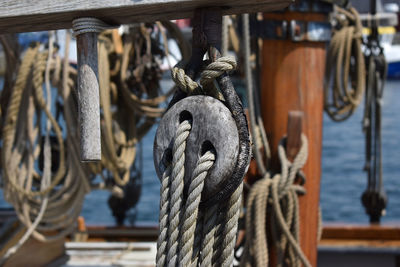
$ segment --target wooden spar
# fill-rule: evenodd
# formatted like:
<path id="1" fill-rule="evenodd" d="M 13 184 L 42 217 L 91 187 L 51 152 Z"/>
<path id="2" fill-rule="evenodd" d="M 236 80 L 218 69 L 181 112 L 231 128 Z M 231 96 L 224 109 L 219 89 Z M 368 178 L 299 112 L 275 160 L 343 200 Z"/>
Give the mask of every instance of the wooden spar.
<path id="1" fill-rule="evenodd" d="M 61 0 L 16 0 L 12 1 L 6 0 L 0 0 L 0 30 L 1 34 L 8 33 L 52 30 L 70 28 L 73 19 L 81 17 L 95 17 L 108 23 L 118 25 L 139 22 L 149 22 L 159 20 L 186 18 L 192 17 L 194 10 L 201 7 L 223 7 L 223 15 L 240 13 L 263 12 L 282 9 L 289 5 L 293 1 L 289 0 L 178 0 L 71 0 L 67 1 Z"/>
<path id="2" fill-rule="evenodd" d="M 263 44 L 261 104 L 264 123 L 271 147 L 272 157 L 272 167 L 275 171 L 279 171 L 279 162 L 277 151 L 279 141 L 287 133 L 288 117 L 288 112 L 292 110 L 303 111 L 302 128 L 309 141 L 309 153 L 307 162 L 303 169 L 307 179 L 305 186 L 307 193 L 299 198 L 300 208 L 300 233 L 301 247 L 312 266 L 317 266 L 317 243 L 318 221 L 319 198 L 321 167 L 322 125 L 323 103 L 323 79 L 325 64 L 325 42 L 294 42 L 290 40 L 265 40 Z M 285 14 L 283 20 L 294 20 Z M 273 260 L 274 255 L 270 255 Z"/>

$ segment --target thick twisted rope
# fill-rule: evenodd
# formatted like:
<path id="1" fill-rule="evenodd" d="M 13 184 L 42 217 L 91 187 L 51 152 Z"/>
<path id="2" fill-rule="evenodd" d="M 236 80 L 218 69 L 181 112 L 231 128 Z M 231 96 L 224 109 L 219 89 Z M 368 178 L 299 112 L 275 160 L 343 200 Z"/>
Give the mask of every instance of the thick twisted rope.
<path id="1" fill-rule="evenodd" d="M 200 256 L 200 266 L 203 267 L 211 266 L 213 253 L 214 238 L 216 234 L 216 223 L 217 219 L 218 205 L 214 205 L 205 211 L 205 212 L 203 224 L 203 234 L 202 232 L 203 238 L 201 244 L 201 250 L 202 252 Z"/>
<path id="2" fill-rule="evenodd" d="M 200 80 L 200 85 L 205 86 L 211 83 L 218 77 L 222 75 L 223 73 L 231 71 L 235 69 L 237 65 L 235 58 L 230 56 L 224 56 L 226 57 L 221 57 L 219 58 L 215 61 L 209 64 L 203 72 L 202 72 Z"/>
<path id="3" fill-rule="evenodd" d="M 172 70 L 171 75 L 173 80 L 176 84 L 181 90 L 189 95 L 198 94 L 205 94 L 221 100 L 223 99 L 221 92 L 214 86 L 214 82 L 216 78 L 220 76 L 224 73 L 229 72 L 236 69 L 237 64 L 235 58 L 230 56 L 226 56 L 217 59 L 217 60 L 211 63 L 202 71 L 200 79 L 200 85 L 185 73 L 184 68 L 184 64 L 181 62 L 176 65 Z"/>
<path id="4" fill-rule="evenodd" d="M 191 127 L 189 121 L 184 121 L 178 127 L 172 151 L 172 163 L 165 168 L 161 182 L 160 216 L 159 220 L 160 226 L 157 246 L 158 248 L 156 261 L 158 266 L 231 266 L 233 262 L 238 220 L 241 206 L 242 184 L 234 191 L 227 204 L 216 204 L 203 212 L 198 211 L 201 199 L 201 195 L 208 172 L 215 162 L 215 152 L 208 151 L 200 157 L 192 174 L 189 186 L 187 199 L 183 199 L 185 150 L 187 140 Z M 184 215 L 179 214 L 184 202 Z M 219 249 L 215 249 L 216 241 L 218 242 Z"/>
<path id="5" fill-rule="evenodd" d="M 175 266 L 177 261 L 177 255 L 179 231 L 182 202 L 182 198 L 184 185 L 185 163 L 185 157 L 186 141 L 191 128 L 190 122 L 186 120 L 181 123 L 178 127 L 173 147 L 173 152 L 172 169 L 170 189 L 170 201 L 169 224 L 168 234 L 169 238 L 167 244 L 168 248 L 167 261 L 169 266 Z"/>
<path id="6" fill-rule="evenodd" d="M 156 266 L 164 266 L 166 259 L 167 234 L 168 230 L 168 223 L 169 201 L 169 189 L 171 170 L 171 166 L 168 166 L 164 172 L 161 182 L 160 197 L 160 202 L 159 225 L 159 232 L 157 245 Z"/>
<path id="7" fill-rule="evenodd" d="M 278 265 L 280 266 L 286 259 L 290 260 L 291 266 L 300 266 L 300 261 L 305 266 L 311 266 L 301 249 L 299 243 L 299 226 L 297 192 L 304 193 L 304 189 L 293 183 L 297 174 L 305 164 L 308 153 L 308 143 L 306 137 L 302 134 L 302 145 L 292 164 L 287 158 L 284 147 L 285 139 L 281 140 L 278 150 L 279 157 L 281 161 L 281 173 L 276 175 L 271 179 L 270 173 L 266 173 L 263 179 L 256 182 L 251 189 L 247 202 L 246 227 L 246 239 L 241 261 L 241 266 L 266 266 L 268 263 L 268 256 L 266 219 L 267 213 L 271 212 L 271 223 L 269 227 L 274 228 L 270 231 L 275 234 L 273 235 L 278 251 Z M 268 201 L 272 201 L 272 210 L 269 212 Z"/>
<path id="8" fill-rule="evenodd" d="M 233 264 L 234 256 L 234 251 L 239 218 L 242 199 L 243 184 L 242 182 L 234 192 L 230 198 L 228 204 L 228 210 L 225 217 L 227 220 L 224 226 L 223 238 L 222 264 L 220 265 L 224 267 L 228 267 Z"/>
<path id="9" fill-rule="evenodd" d="M 190 95 L 194 94 L 199 87 L 200 87 L 198 83 L 194 81 L 187 75 L 186 74 L 183 68 L 184 68 L 184 63 L 181 62 L 171 69 L 171 75 L 172 79 L 179 88 L 186 93 Z"/>
<path id="10" fill-rule="evenodd" d="M 189 194 L 187 200 L 186 199 L 185 212 L 183 218 L 183 226 L 181 230 L 182 232 L 180 242 L 180 253 L 179 257 L 180 263 L 184 266 L 188 266 L 192 258 L 195 231 L 198 212 L 200 201 L 205 179 L 209 170 L 213 166 L 215 159 L 215 155 L 211 151 L 207 151 L 203 156 L 201 156 L 197 163 L 197 165 L 193 172 L 191 181 L 189 187 Z"/>

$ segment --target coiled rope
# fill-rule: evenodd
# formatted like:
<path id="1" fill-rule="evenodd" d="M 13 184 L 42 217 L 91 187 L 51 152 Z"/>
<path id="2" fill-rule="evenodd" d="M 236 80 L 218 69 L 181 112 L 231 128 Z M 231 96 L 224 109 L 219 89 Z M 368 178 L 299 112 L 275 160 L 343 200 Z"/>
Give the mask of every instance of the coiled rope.
<path id="1" fill-rule="evenodd" d="M 337 29 L 333 31 L 333 35 L 329 47 L 327 56 L 324 89 L 324 109 L 333 121 L 342 121 L 351 116 L 360 103 L 362 99 L 365 88 L 365 68 L 364 57 L 361 46 L 362 42 L 362 25 L 357 11 L 352 7 L 348 10 L 336 6 L 336 13 Z"/>
<path id="2" fill-rule="evenodd" d="M 289 266 L 300 266 L 298 258 L 304 266 L 311 266 L 301 250 L 299 243 L 299 226 L 297 194 L 304 194 L 306 190 L 301 186 L 293 183 L 296 176 L 306 162 L 308 151 L 308 144 L 306 136 L 302 135 L 302 147 L 292 163 L 287 159 L 285 151 L 285 138 L 281 140 L 278 150 L 279 157 L 281 162 L 281 172 L 271 177 L 268 173 L 260 180 L 255 183 L 251 189 L 247 200 L 246 217 L 246 239 L 241 261 L 241 266 L 268 266 L 267 228 L 274 227 L 271 231 L 275 233 L 274 241 L 278 251 L 278 265 L 281 266 L 285 262 L 289 261 Z M 265 227 L 266 223 L 267 214 L 271 215 L 272 219 L 269 226 Z"/>
<path id="3" fill-rule="evenodd" d="M 151 38 L 161 39 L 150 35 L 143 23 L 128 33 L 122 56 L 118 57 L 108 31 L 99 35 L 100 43 L 99 55 L 102 119 L 102 132 L 105 157 L 103 163 L 81 165 L 79 158 L 79 138 L 77 116 L 77 97 L 75 88 L 76 70 L 70 65 L 69 58 L 70 33 L 66 32 L 64 57 L 62 61 L 53 47 L 54 38 L 49 39 L 49 51 L 39 44 L 32 45 L 26 52 L 16 75 L 8 75 L 1 96 L 2 105 L 6 107 L 2 112 L 2 142 L 1 161 L 3 168 L 4 197 L 14 207 L 18 217 L 27 229 L 24 237 L 6 255 L 3 260 L 11 255 L 32 235 L 35 239 L 45 242 L 61 238 L 75 230 L 85 194 L 92 188 L 109 189 L 116 191 L 108 180 L 99 186 L 92 182 L 97 175 L 102 177 L 105 169 L 110 170 L 117 185 L 122 187 L 129 181 L 136 152 L 135 146 L 155 122 L 154 118 L 160 116 L 164 110 L 157 107 L 168 98 L 170 92 L 165 95 L 159 95 L 159 86 L 160 72 L 157 56 L 163 57 L 167 47 L 164 43 L 164 50 Z M 164 26 L 176 36 L 182 33 L 168 21 L 159 25 Z M 14 56 L 7 40 L 1 38 L 9 59 Z M 52 99 L 61 100 L 62 104 L 54 111 L 49 104 Z M 183 57 L 187 56 L 184 39 L 180 38 L 179 43 Z M 132 78 L 125 75 L 132 69 L 136 79 L 132 83 Z M 50 87 L 56 88 L 58 94 L 55 98 Z M 152 45 L 157 47 L 157 53 L 152 53 Z M 141 37 L 133 41 L 136 34 Z M 40 168 L 42 157 L 44 164 Z M 46 93 L 42 92 L 45 84 Z M 128 113 L 130 120 L 125 119 Z"/>
<path id="4" fill-rule="evenodd" d="M 41 241 L 50 241 L 63 237 L 75 229 L 75 221 L 80 212 L 84 194 L 89 191 L 89 186 L 86 180 L 87 176 L 78 165 L 71 166 L 71 155 L 66 152 L 60 126 L 52 114 L 50 104 L 51 99 L 50 80 L 50 70 L 55 69 L 54 62 L 61 62 L 54 59 L 52 44 L 49 44 L 49 51 L 39 52 L 40 45 L 29 48 L 24 57 L 18 73 L 16 82 L 10 98 L 3 130 L 3 145 L 2 156 L 5 199 L 13 205 L 19 219 L 28 229 L 25 235 L 11 252 L 6 254 L 4 259 L 13 253 L 31 235 Z M 43 148 L 44 166 L 42 176 L 34 169 L 34 163 L 38 158 L 41 152 L 41 147 L 43 143 L 41 121 L 47 117 L 47 122 L 44 132 L 45 136 Z M 49 139 L 50 129 L 56 136 L 58 150 L 52 151 L 56 145 L 50 145 Z M 51 165 L 53 155 L 58 159 L 58 166 L 54 171 Z M 46 101 L 43 95 L 43 85 L 44 79 L 46 86 Z"/>

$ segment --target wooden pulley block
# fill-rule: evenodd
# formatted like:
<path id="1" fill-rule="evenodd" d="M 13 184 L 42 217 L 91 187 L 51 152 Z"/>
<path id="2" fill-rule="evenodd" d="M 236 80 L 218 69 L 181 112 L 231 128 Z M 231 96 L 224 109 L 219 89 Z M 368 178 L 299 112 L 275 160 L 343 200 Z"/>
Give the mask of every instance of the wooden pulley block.
<path id="1" fill-rule="evenodd" d="M 234 171 L 237 160 L 239 148 L 239 139 L 237 127 L 230 111 L 223 103 L 216 99 L 208 96 L 197 95 L 184 98 L 171 107 L 164 116 L 160 122 L 156 135 L 154 143 L 154 161 L 157 174 L 161 180 L 162 174 L 161 162 L 166 155 L 171 158 L 167 161 L 172 161 L 172 154 L 169 155 L 165 153 L 171 153 L 178 126 L 183 121 L 188 119 L 191 124 L 191 129 L 187 140 L 185 154 L 185 194 L 187 193 L 189 182 L 198 160 L 207 150 L 214 150 L 216 157 L 213 167 L 209 171 L 205 181 L 204 188 L 202 194 L 202 202 L 207 200 L 212 197 L 226 186 Z"/>

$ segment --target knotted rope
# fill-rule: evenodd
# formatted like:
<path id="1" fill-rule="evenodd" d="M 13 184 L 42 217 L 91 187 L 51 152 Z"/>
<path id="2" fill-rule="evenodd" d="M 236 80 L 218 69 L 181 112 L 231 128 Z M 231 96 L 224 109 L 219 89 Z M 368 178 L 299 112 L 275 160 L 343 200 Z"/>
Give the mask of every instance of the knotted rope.
<path id="1" fill-rule="evenodd" d="M 279 157 L 281 161 L 281 173 L 277 174 L 272 177 L 267 173 L 264 178 L 256 182 L 251 189 L 247 200 L 246 217 L 246 239 L 241 261 L 242 266 L 268 266 L 268 254 L 267 239 L 269 238 L 267 234 L 270 227 L 270 233 L 275 233 L 273 239 L 278 251 L 278 266 L 280 266 L 285 262 L 289 261 L 289 266 L 300 266 L 298 258 L 304 266 L 311 266 L 301 250 L 299 243 L 299 226 L 297 194 L 305 194 L 304 188 L 300 185 L 293 184 L 294 179 L 305 163 L 308 155 L 308 144 L 307 139 L 303 134 L 301 148 L 299 152 L 292 163 L 287 159 L 285 151 L 285 138 L 281 141 L 278 149 Z M 267 213 L 271 215 L 271 223 L 265 227 L 266 223 Z"/>
<path id="2" fill-rule="evenodd" d="M 350 117 L 360 103 L 362 99 L 365 88 L 365 67 L 364 58 L 361 46 L 362 42 L 362 25 L 357 11 L 352 7 L 348 10 L 337 7 L 336 21 L 338 22 L 337 28 L 334 32 L 330 43 L 327 56 L 324 89 L 324 108 L 327 114 L 335 121 L 342 121 Z M 330 80 L 333 76 L 333 81 Z"/>
<path id="3" fill-rule="evenodd" d="M 209 64 L 202 72 L 200 80 L 200 84 L 195 81 L 185 73 L 184 66 L 185 68 L 185 64 L 179 62 L 172 70 L 172 79 L 181 90 L 189 95 L 199 94 L 203 91 L 205 94 L 221 100 L 223 99 L 221 92 L 215 87 L 214 82 L 216 78 L 220 76 L 224 73 L 229 72 L 235 69 L 237 65 L 234 57 L 228 56 L 218 58 L 216 61 Z"/>

